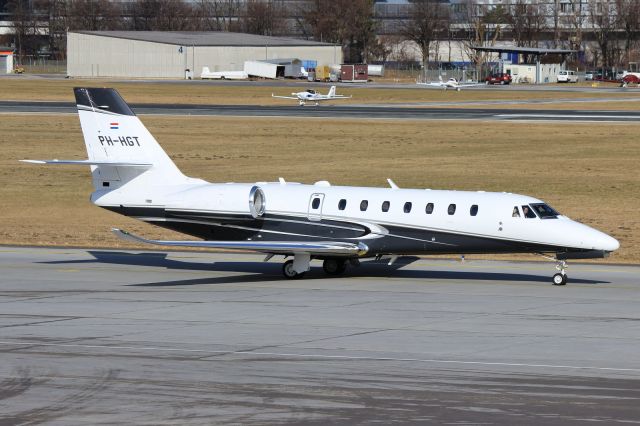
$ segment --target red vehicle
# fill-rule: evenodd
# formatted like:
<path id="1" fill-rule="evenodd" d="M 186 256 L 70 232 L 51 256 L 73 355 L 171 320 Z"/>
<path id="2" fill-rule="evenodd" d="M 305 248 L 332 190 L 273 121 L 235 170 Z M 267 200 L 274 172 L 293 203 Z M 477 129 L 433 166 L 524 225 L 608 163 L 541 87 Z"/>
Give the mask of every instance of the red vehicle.
<path id="1" fill-rule="evenodd" d="M 486 77 L 485 79 L 485 83 L 488 84 L 499 84 L 503 85 L 512 83 L 512 79 L 511 75 L 504 73 L 499 73 L 497 74 L 492 74 Z"/>

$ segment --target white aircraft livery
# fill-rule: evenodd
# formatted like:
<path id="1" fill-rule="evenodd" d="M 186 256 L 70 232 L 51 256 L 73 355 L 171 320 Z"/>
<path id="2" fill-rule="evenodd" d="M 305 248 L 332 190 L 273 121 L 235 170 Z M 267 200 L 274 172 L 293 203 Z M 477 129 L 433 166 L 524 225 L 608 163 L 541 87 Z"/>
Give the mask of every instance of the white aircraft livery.
<path id="1" fill-rule="evenodd" d="M 300 106 L 304 106 L 306 102 L 313 102 L 317 107 L 321 101 L 348 99 L 352 96 L 336 95 L 336 86 L 331 86 L 329 91 L 327 95 L 322 94 L 313 89 L 309 89 L 305 91 L 291 93 L 292 96 L 280 96 L 272 94 L 272 98 L 287 99 L 298 100 Z"/>
<path id="2" fill-rule="evenodd" d="M 559 272 L 553 276 L 553 284 L 562 285 L 567 282 L 566 259 L 602 258 L 619 247 L 618 241 L 610 236 L 562 215 L 542 201 L 532 197 L 508 193 L 412 189 L 401 189 L 389 179 L 389 188 L 333 186 L 324 180 L 311 185 L 286 182 L 282 177 L 276 182 L 238 183 L 212 183 L 184 176 L 115 89 L 106 88 L 75 88 L 75 94 L 88 160 L 23 160 L 31 163 L 85 165 L 91 166 L 94 191 L 91 195 L 91 202 L 105 209 L 195 237 L 194 241 L 147 240 L 118 229 L 112 231 L 120 237 L 140 243 L 173 246 L 235 249 L 266 253 L 266 261 L 275 255 L 291 256 L 282 267 L 286 278 L 301 278 L 309 269 L 311 259 L 323 260 L 323 270 L 330 275 L 343 273 L 347 265 L 357 265 L 362 258 L 391 257 L 389 264 L 404 255 L 496 253 L 537 253 L 553 259 Z"/>

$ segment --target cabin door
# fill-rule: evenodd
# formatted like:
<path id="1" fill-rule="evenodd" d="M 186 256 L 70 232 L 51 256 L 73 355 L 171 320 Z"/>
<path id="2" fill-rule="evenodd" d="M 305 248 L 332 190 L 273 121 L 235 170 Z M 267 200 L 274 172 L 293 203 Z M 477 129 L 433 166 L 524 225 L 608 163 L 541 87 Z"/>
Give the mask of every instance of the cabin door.
<path id="1" fill-rule="evenodd" d="M 322 211 L 324 198 L 324 194 L 320 193 L 313 193 L 310 198 L 308 208 L 308 217 L 310 221 L 320 221 L 322 218 Z"/>

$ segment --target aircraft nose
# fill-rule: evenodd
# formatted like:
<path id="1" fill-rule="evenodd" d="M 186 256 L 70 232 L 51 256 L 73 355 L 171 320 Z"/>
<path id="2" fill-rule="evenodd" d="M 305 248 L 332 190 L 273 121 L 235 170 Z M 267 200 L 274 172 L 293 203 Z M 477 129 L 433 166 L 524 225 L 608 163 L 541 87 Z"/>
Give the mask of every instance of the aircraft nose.
<path id="1" fill-rule="evenodd" d="M 594 247 L 598 250 L 603 250 L 609 252 L 617 250 L 620 246 L 619 241 L 616 239 L 602 232 L 594 230 L 594 234 L 592 238 L 592 243 Z"/>

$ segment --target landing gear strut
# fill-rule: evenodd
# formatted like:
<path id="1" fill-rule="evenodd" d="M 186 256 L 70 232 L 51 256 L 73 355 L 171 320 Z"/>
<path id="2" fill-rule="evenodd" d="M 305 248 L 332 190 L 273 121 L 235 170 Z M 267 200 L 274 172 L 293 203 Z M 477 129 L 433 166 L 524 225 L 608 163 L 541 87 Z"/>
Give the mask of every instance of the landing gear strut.
<path id="1" fill-rule="evenodd" d="M 556 268 L 559 272 L 553 275 L 553 284 L 559 286 L 566 285 L 567 281 L 567 276 L 566 271 L 567 265 L 566 261 L 562 260 L 557 260 L 556 263 Z"/>
<path id="2" fill-rule="evenodd" d="M 556 268 L 559 272 L 553 275 L 552 281 L 553 285 L 562 286 L 567 284 L 567 277 L 566 270 L 568 266 L 566 260 L 560 260 L 554 257 L 551 257 L 541 253 L 535 253 L 541 256 L 556 263 Z"/>
<path id="3" fill-rule="evenodd" d="M 310 269 L 310 255 L 307 253 L 298 253 L 294 255 L 294 259 L 287 260 L 283 265 L 283 275 L 288 279 L 299 279 L 303 277 L 306 272 Z"/>

